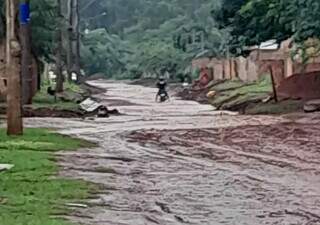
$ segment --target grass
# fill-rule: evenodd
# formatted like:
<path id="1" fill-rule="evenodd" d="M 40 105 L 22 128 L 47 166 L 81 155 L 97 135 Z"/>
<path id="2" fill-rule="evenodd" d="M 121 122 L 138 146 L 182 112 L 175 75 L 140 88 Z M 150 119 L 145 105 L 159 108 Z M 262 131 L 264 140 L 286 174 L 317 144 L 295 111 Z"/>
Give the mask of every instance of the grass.
<path id="1" fill-rule="evenodd" d="M 32 106 L 34 109 L 47 108 L 61 110 L 69 110 L 74 111 L 79 110 L 79 106 L 77 103 L 73 102 L 65 102 L 60 100 L 54 101 L 53 97 L 49 96 L 43 96 L 43 95 L 38 93 L 35 97 L 33 102 Z"/>
<path id="2" fill-rule="evenodd" d="M 65 84 L 64 82 L 64 87 L 66 91 L 69 91 L 77 93 L 84 94 L 86 91 L 83 89 L 78 85 L 73 83 L 67 82 Z"/>
<path id="3" fill-rule="evenodd" d="M 238 108 L 235 106 L 240 106 L 243 104 L 245 114 L 282 114 L 300 111 L 302 111 L 303 107 L 303 103 L 301 101 L 293 100 L 288 100 L 275 103 L 273 101 L 266 103 L 262 103 L 262 100 L 265 99 L 272 94 L 272 82 L 270 76 L 266 75 L 259 80 L 255 82 L 249 83 L 245 83 L 239 80 L 229 80 L 214 86 L 212 89 L 213 90 L 217 91 L 217 95 L 213 98 L 209 100 L 211 104 L 222 109 L 229 109 Z M 255 103 L 260 101 L 260 103 Z"/>
<path id="4" fill-rule="evenodd" d="M 303 105 L 302 101 L 296 100 L 285 100 L 287 101 L 282 101 L 277 103 L 273 102 L 266 103 L 262 103 L 254 105 L 249 106 L 246 110 L 246 114 L 256 114 L 254 115 L 261 114 L 272 114 L 277 115 L 295 112 L 303 111 Z"/>
<path id="5" fill-rule="evenodd" d="M 43 84 L 40 91 L 39 91 L 33 99 L 33 108 L 37 109 L 42 108 L 46 108 L 62 110 L 73 110 L 75 111 L 79 109 L 79 105 L 75 102 L 69 101 L 71 102 L 60 101 L 62 100 L 57 99 L 57 101 L 55 101 L 54 97 L 47 94 L 47 88 L 51 85 L 47 84 Z M 86 92 L 78 85 L 66 82 L 64 88 L 65 91 L 82 94 Z"/>
<path id="6" fill-rule="evenodd" d="M 268 92 L 268 93 L 272 92 L 272 85 L 271 78 L 268 76 L 263 76 L 261 79 L 255 82 L 249 83 L 245 83 L 241 81 L 237 80 L 232 80 L 224 82 L 213 87 L 213 90 L 215 90 L 219 92 L 227 92 L 244 94 L 247 93 L 259 93 L 263 92 L 264 93 Z"/>
<path id="7" fill-rule="evenodd" d="M 54 178 L 58 170 L 53 153 L 60 150 L 73 150 L 82 147 L 89 147 L 94 146 L 88 142 L 52 133 L 47 130 L 39 129 L 29 129 L 25 130 L 25 135 L 21 137 L 7 137 L 4 130 L 0 128 L 0 163 L 11 164 L 16 165 L 10 171 L 0 172 L 0 225 L 69 225 L 70 223 L 64 220 L 51 216 L 56 215 L 64 215 L 69 211 L 63 206 L 67 203 L 88 198 L 90 185 L 82 181 L 59 178 Z"/>
<path id="8" fill-rule="evenodd" d="M 263 99 L 269 96 L 270 93 L 272 93 L 272 85 L 270 76 L 263 76 L 259 81 L 250 83 L 245 83 L 239 80 L 232 80 L 226 81 L 215 86 L 211 89 L 217 91 L 217 96 L 210 100 L 210 103 L 218 107 L 225 108 L 232 107 L 232 105 L 239 104 L 248 101 L 259 99 Z"/>
<path id="9" fill-rule="evenodd" d="M 246 84 L 242 81 L 238 80 L 230 80 L 223 82 L 217 85 L 215 85 L 213 89 L 216 91 L 222 92 L 224 91 L 231 90 L 233 89 L 242 87 L 242 86 Z"/>

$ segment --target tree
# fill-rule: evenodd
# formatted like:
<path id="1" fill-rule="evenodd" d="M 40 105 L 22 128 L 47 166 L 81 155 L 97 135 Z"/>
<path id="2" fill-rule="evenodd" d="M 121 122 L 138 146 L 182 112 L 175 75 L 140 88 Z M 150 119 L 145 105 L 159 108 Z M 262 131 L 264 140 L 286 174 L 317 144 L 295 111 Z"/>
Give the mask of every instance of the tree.
<path id="1" fill-rule="evenodd" d="M 73 16 L 73 29 L 75 46 L 74 47 L 75 57 L 74 68 L 73 73 L 74 71 L 77 75 L 77 80 L 81 75 L 81 67 L 80 62 L 81 58 L 80 51 L 81 40 L 80 31 L 80 14 L 79 10 L 80 6 L 79 0 L 74 0 L 73 11 L 74 11 Z"/>
<path id="2" fill-rule="evenodd" d="M 67 60 L 67 65 L 68 77 L 69 81 L 72 81 L 72 73 L 76 73 L 79 78 L 80 74 L 81 67 L 80 62 L 80 46 L 81 40 L 80 31 L 80 27 L 79 0 L 68 0 L 67 3 L 67 9 L 68 27 Z"/>
<path id="3" fill-rule="evenodd" d="M 6 72 L 8 80 L 7 106 L 7 131 L 8 135 L 22 135 L 23 133 L 22 107 L 21 88 L 20 67 L 20 63 L 21 47 L 17 37 L 17 16 L 19 0 L 6 0 Z"/>
<path id="4" fill-rule="evenodd" d="M 67 42 L 67 48 L 66 52 L 67 58 L 67 66 L 68 80 L 71 81 L 72 79 L 72 71 L 74 63 L 74 50 L 73 46 L 74 40 L 73 35 L 74 37 L 73 24 L 74 11 L 73 9 L 74 1 L 76 0 L 67 0 L 62 4 L 66 4 L 67 10 L 67 37 L 68 35 Z"/>
<path id="5" fill-rule="evenodd" d="M 22 21 L 20 25 L 20 38 L 22 50 L 21 61 L 21 68 L 22 90 L 22 100 L 23 104 L 31 104 L 32 102 L 32 78 L 31 69 L 32 65 L 31 44 L 31 35 L 30 31 L 31 31 L 29 20 L 29 18 L 25 18 L 26 21 Z M 30 0 L 23 0 L 22 3 L 26 9 L 27 10 L 29 10 Z"/>
<path id="6" fill-rule="evenodd" d="M 294 33 L 293 35 L 296 41 L 299 42 L 306 40 L 309 38 L 320 38 L 320 1 L 308 0 L 303 1 L 295 0 L 291 1 L 285 0 L 281 0 L 281 4 L 283 11 L 283 15 L 287 17 L 287 20 L 290 24 L 289 25 Z M 287 22 L 284 20 L 282 23 Z"/>
<path id="7" fill-rule="evenodd" d="M 48 62 L 55 62 L 55 52 L 57 44 L 56 39 L 56 31 L 60 25 L 59 17 L 57 15 L 57 9 L 58 7 L 57 0 L 32 0 L 31 9 L 32 25 L 31 29 L 32 35 L 32 43 L 31 43 L 33 55 L 37 57 L 37 58 L 41 58 Z"/>
<path id="8" fill-rule="evenodd" d="M 215 21 L 211 16 L 211 9 L 218 7 L 217 1 L 207 0 L 162 0 L 158 1 L 154 0 L 108 0 L 110 1 L 98 0 L 94 1 L 80 0 L 80 6 L 86 10 L 81 12 L 82 21 L 81 26 L 82 31 L 88 30 L 90 32 L 84 35 L 83 48 L 83 52 L 85 61 L 82 62 L 88 74 L 99 72 L 105 73 L 109 76 L 122 77 L 130 78 L 146 72 L 152 72 L 166 66 L 171 70 L 184 71 L 192 58 L 202 52 L 208 52 L 210 56 L 220 55 L 222 49 L 225 44 L 224 35 L 215 25 Z M 103 41 L 92 41 L 98 38 L 98 33 L 103 36 L 112 37 L 108 43 L 103 43 Z M 101 34 L 101 29 L 107 30 L 106 34 Z"/>
<path id="9" fill-rule="evenodd" d="M 223 0 L 222 3 L 221 8 L 217 10 L 213 10 L 213 15 L 221 28 L 229 29 L 231 37 L 229 41 L 231 48 L 235 54 L 241 53 L 244 48 L 248 46 L 255 45 L 267 40 L 274 39 L 279 43 L 291 37 L 296 43 L 302 43 L 309 38 L 320 38 L 320 2 L 312 0 L 301 1 L 301 0 L 244 0 Z"/>
<path id="10" fill-rule="evenodd" d="M 56 51 L 56 69 L 57 77 L 56 86 L 56 90 L 55 88 L 56 93 L 60 93 L 63 92 L 63 85 L 64 81 L 63 72 L 63 62 L 62 64 L 63 58 L 63 35 L 64 21 L 64 17 L 62 12 L 63 6 L 61 3 L 61 0 L 57 0 L 58 7 L 57 8 L 57 15 L 60 26 L 57 28 L 56 37 L 57 43 L 58 43 Z"/>

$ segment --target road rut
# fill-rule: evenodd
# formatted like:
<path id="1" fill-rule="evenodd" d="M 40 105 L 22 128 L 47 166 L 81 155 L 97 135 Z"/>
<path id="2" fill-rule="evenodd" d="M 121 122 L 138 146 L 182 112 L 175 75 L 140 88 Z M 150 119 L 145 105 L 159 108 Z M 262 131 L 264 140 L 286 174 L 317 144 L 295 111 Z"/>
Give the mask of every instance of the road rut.
<path id="1" fill-rule="evenodd" d="M 48 118 L 30 118 L 26 122 L 29 126 L 57 128 L 62 133 L 87 139 L 99 143 L 99 147 L 92 149 L 85 149 L 75 152 L 60 153 L 59 157 L 62 170 L 61 175 L 101 184 L 102 190 L 95 198 L 89 201 L 89 207 L 84 209 L 76 209 L 69 219 L 84 225 L 180 225 L 184 224 L 201 225 L 244 225 L 267 224 L 291 225 L 295 224 L 316 225 L 320 224 L 320 138 L 319 113 L 308 116 L 283 117 L 265 116 L 240 116 L 225 112 L 216 112 L 210 105 L 201 105 L 195 102 L 173 99 L 169 102 L 161 104 L 154 102 L 156 89 L 116 82 L 99 80 L 89 84 L 106 89 L 106 93 L 95 96 L 111 108 L 116 107 L 123 115 L 91 120 Z"/>

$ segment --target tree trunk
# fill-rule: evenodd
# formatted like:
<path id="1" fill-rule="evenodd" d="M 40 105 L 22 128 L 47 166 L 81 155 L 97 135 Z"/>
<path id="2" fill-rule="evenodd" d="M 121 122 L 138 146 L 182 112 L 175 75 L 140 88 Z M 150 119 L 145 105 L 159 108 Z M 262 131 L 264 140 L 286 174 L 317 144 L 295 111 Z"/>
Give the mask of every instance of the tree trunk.
<path id="1" fill-rule="evenodd" d="M 71 81 L 72 79 L 73 58 L 73 35 L 73 4 L 74 0 L 66 0 L 67 2 L 67 22 L 68 20 L 67 27 L 67 53 L 66 51 L 67 59 L 67 68 L 68 80 Z"/>
<path id="2" fill-rule="evenodd" d="M 56 55 L 57 78 L 56 83 L 56 93 L 60 93 L 63 92 L 63 84 L 64 80 L 63 73 L 62 56 L 63 46 L 63 36 L 62 32 L 63 26 L 63 21 L 64 17 L 62 13 L 62 9 L 61 0 L 58 0 L 58 10 L 59 24 L 60 24 L 56 34 L 57 36 L 57 43 L 58 43 Z"/>
<path id="3" fill-rule="evenodd" d="M 74 71 L 77 75 L 77 79 L 81 78 L 80 77 L 81 70 L 80 61 L 80 43 L 81 39 L 80 32 L 80 23 L 79 6 L 79 0 L 74 0 L 75 2 L 74 10 L 75 12 L 74 19 L 75 35 L 76 39 L 75 58 L 75 69 Z"/>
<path id="4" fill-rule="evenodd" d="M 32 71 L 32 65 L 31 44 L 31 40 L 30 23 L 28 22 L 26 23 L 21 23 L 20 26 L 20 38 L 22 50 L 21 61 L 21 68 L 22 90 L 22 100 L 23 104 L 31 104 L 32 102 L 33 92 Z M 29 5 L 30 0 L 24 0 L 23 3 Z"/>
<path id="5" fill-rule="evenodd" d="M 22 105 L 21 90 L 21 84 L 20 63 L 21 49 L 20 44 L 17 38 L 17 25 L 16 21 L 19 1 L 17 0 L 6 0 L 6 64 L 6 73 L 8 81 L 7 106 L 7 131 L 8 135 L 22 135 L 23 133 Z"/>
<path id="6" fill-rule="evenodd" d="M 70 26 L 69 30 L 70 34 L 69 35 L 69 39 L 71 47 L 71 49 L 69 49 L 69 53 L 72 57 L 71 68 L 70 67 L 69 80 L 73 81 L 72 80 L 72 73 L 76 73 L 78 77 L 80 74 L 80 30 L 79 9 L 79 0 L 69 0 L 70 2 L 69 18 L 70 22 Z"/>

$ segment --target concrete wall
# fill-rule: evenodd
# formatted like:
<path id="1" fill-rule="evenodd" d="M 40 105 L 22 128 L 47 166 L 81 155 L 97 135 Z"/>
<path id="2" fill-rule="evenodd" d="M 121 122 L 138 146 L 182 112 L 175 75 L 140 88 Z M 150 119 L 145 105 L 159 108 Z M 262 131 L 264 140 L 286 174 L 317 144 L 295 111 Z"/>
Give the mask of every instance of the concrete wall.
<path id="1" fill-rule="evenodd" d="M 194 59 L 192 62 L 192 67 L 195 68 L 203 68 L 207 66 L 210 62 L 211 60 L 208 58 L 201 58 L 197 59 Z"/>
<path id="2" fill-rule="evenodd" d="M 307 72 L 305 73 L 311 72 L 315 72 L 320 71 L 320 63 L 310 63 L 306 65 L 304 65 L 300 63 L 297 63 L 293 65 L 293 73 L 295 74 L 302 73 Z"/>
<path id="3" fill-rule="evenodd" d="M 238 77 L 240 80 L 247 81 L 247 62 L 246 58 L 242 57 L 238 57 L 235 62 L 236 64 L 237 71 Z"/>
<path id="4" fill-rule="evenodd" d="M 223 67 L 224 73 L 224 79 L 228 79 L 228 80 L 232 79 L 232 63 L 235 63 L 231 60 L 223 60 L 223 64 L 224 68 Z"/>
<path id="5" fill-rule="evenodd" d="M 284 60 L 265 60 L 261 62 L 260 62 L 258 75 L 259 73 L 261 77 L 264 74 L 270 74 L 270 70 L 272 70 L 273 75 L 276 86 L 279 86 L 281 82 L 285 79 L 285 75 L 284 70 L 285 69 L 284 64 L 285 66 Z"/>
<path id="6" fill-rule="evenodd" d="M 280 83 L 284 79 L 298 73 L 305 72 L 311 72 L 320 71 L 320 57 L 314 58 L 309 61 L 307 65 L 304 65 L 291 59 L 291 41 L 287 40 L 282 43 L 280 49 L 275 50 L 271 49 L 259 50 L 257 49 L 252 51 L 250 55 L 246 58 L 242 57 L 232 58 L 228 59 L 206 58 L 197 59 L 193 60 L 192 65 L 195 68 L 212 68 L 214 80 L 229 79 L 233 79 L 237 78 L 244 81 L 254 81 L 259 79 L 262 75 L 270 73 L 270 68 L 275 76 L 276 83 Z"/>
<path id="7" fill-rule="evenodd" d="M 205 67 L 212 71 L 212 76 L 214 80 L 220 80 L 224 79 L 223 68 L 223 60 L 218 59 L 214 58 L 208 61 L 210 62 Z"/>
<path id="8" fill-rule="evenodd" d="M 214 58 L 210 59 L 206 58 L 199 60 L 193 61 L 192 65 L 195 68 L 206 68 L 212 71 L 212 75 L 214 80 L 234 79 L 238 78 L 244 81 L 253 81 L 259 79 L 259 65 L 255 61 L 250 58 L 238 57 L 239 58 L 221 59 Z"/>

